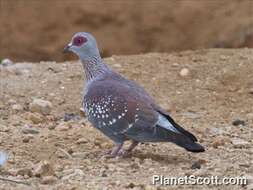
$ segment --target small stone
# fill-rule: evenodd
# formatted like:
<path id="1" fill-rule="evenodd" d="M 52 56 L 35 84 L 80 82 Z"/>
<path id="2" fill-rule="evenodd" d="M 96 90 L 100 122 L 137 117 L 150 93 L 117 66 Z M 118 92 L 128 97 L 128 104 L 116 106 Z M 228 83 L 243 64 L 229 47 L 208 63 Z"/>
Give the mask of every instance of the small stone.
<path id="1" fill-rule="evenodd" d="M 24 109 L 23 108 L 20 104 L 16 104 L 12 105 L 12 110 L 16 111 L 20 111 Z"/>
<path id="2" fill-rule="evenodd" d="M 76 120 L 74 121 L 80 120 L 80 117 L 77 115 L 73 113 L 65 113 L 64 116 L 64 120 L 65 122 L 71 120 Z"/>
<path id="3" fill-rule="evenodd" d="M 69 123 L 63 122 L 59 124 L 55 127 L 55 130 L 62 131 L 66 131 L 70 129 L 69 125 L 67 124 Z"/>
<path id="4" fill-rule="evenodd" d="M 213 141 L 211 145 L 213 146 L 211 147 L 218 148 L 219 146 L 223 146 L 225 143 L 225 141 L 223 137 L 216 137 Z"/>
<path id="5" fill-rule="evenodd" d="M 188 76 L 190 71 L 188 70 L 190 69 L 184 68 L 180 71 L 180 76 L 184 77 Z"/>
<path id="6" fill-rule="evenodd" d="M 29 134 L 25 136 L 22 140 L 25 144 L 26 143 L 30 142 L 30 140 L 34 138 L 33 135 Z"/>
<path id="7" fill-rule="evenodd" d="M 232 143 L 234 146 L 234 148 L 247 148 L 251 145 L 250 144 L 249 142 L 242 139 L 236 138 L 234 139 L 232 139 Z"/>
<path id="8" fill-rule="evenodd" d="M 106 174 L 106 170 L 104 169 L 103 168 L 100 172 L 100 176 L 103 177 L 107 177 L 109 175 Z"/>
<path id="9" fill-rule="evenodd" d="M 1 65 L 4 66 L 8 66 L 13 65 L 13 63 L 10 59 L 6 58 L 7 59 L 4 59 L 1 61 Z"/>
<path id="10" fill-rule="evenodd" d="M 45 176 L 43 177 L 42 178 L 41 183 L 44 184 L 52 184 L 56 182 L 57 180 L 58 179 L 54 176 Z"/>
<path id="11" fill-rule="evenodd" d="M 0 124 L 0 132 L 9 132 L 11 130 L 5 125 Z"/>
<path id="12" fill-rule="evenodd" d="M 198 161 L 196 161 L 192 164 L 191 169 L 200 169 L 201 167 L 201 163 Z"/>
<path id="13" fill-rule="evenodd" d="M 32 176 L 32 173 L 31 169 L 25 168 L 21 168 L 23 169 L 18 169 L 17 171 L 17 175 L 25 176 L 26 175 L 30 177 Z"/>
<path id="14" fill-rule="evenodd" d="M 84 108 L 80 108 L 80 115 L 83 117 L 85 117 L 85 113 Z"/>
<path id="15" fill-rule="evenodd" d="M 22 133 L 25 134 L 39 134 L 39 131 L 36 129 L 30 126 L 26 126 L 22 129 Z"/>
<path id="16" fill-rule="evenodd" d="M 243 120 L 237 119 L 235 120 L 231 123 L 235 126 L 239 126 L 240 125 L 245 126 L 245 121 Z"/>
<path id="17" fill-rule="evenodd" d="M 78 139 L 76 143 L 79 144 L 84 144 L 88 142 L 86 138 L 81 138 L 79 139 Z"/>
<path id="18" fill-rule="evenodd" d="M 42 115 L 38 113 L 29 113 L 28 116 L 29 120 L 31 120 L 34 124 L 38 124 L 43 122 L 44 119 Z"/>
<path id="19" fill-rule="evenodd" d="M 9 99 L 8 102 L 9 105 L 16 104 L 16 101 L 13 99 Z"/>
<path id="20" fill-rule="evenodd" d="M 33 167 L 34 168 L 33 173 L 33 175 L 37 177 L 46 176 L 54 175 L 54 171 L 52 167 L 48 161 L 44 160 L 40 162 Z"/>
<path id="21" fill-rule="evenodd" d="M 34 112 L 40 113 L 46 115 L 50 113 L 52 108 L 52 103 L 48 101 L 40 99 L 34 99 L 32 103 L 30 105 L 30 109 L 33 113 Z"/>
<path id="22" fill-rule="evenodd" d="M 75 158 L 79 158 L 82 159 L 87 158 L 87 153 L 83 152 L 75 152 L 71 155 Z"/>

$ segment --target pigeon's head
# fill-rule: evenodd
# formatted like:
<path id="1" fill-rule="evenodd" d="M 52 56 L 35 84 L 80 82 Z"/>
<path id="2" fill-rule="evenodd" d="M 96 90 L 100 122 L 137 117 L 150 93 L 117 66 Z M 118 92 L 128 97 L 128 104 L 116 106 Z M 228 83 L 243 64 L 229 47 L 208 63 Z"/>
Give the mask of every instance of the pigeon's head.
<path id="1" fill-rule="evenodd" d="M 89 59 L 94 56 L 99 56 L 99 50 L 98 52 L 97 44 L 95 39 L 91 34 L 84 32 L 77 32 L 72 38 L 69 44 L 64 48 L 64 52 L 66 52 L 71 51 L 77 55 L 78 55 L 81 60 L 85 60 Z"/>

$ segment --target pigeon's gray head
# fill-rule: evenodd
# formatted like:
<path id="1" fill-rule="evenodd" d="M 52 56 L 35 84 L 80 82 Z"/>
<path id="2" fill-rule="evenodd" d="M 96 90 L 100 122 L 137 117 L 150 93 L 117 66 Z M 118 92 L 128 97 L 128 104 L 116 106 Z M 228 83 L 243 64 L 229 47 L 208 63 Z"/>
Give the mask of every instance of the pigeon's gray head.
<path id="1" fill-rule="evenodd" d="M 78 55 L 81 60 L 88 60 L 95 56 L 100 56 L 99 54 L 99 50 L 98 50 L 96 41 L 94 37 L 90 34 L 85 32 L 77 32 L 72 38 L 70 43 L 64 48 L 64 52 L 71 51 Z"/>

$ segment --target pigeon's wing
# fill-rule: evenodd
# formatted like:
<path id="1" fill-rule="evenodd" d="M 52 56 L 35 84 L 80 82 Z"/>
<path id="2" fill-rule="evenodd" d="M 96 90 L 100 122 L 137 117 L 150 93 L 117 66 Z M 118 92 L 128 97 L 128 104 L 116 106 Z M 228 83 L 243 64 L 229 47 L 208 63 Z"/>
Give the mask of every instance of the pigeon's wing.
<path id="1" fill-rule="evenodd" d="M 98 81 L 92 85 L 92 89 L 89 89 L 89 94 L 87 94 L 91 102 L 95 102 L 98 107 L 102 104 L 104 104 L 102 112 L 104 113 L 105 117 L 98 116 L 99 110 L 94 110 L 96 118 L 91 115 L 91 121 L 94 125 L 103 130 L 106 130 L 107 136 L 109 132 L 109 134 L 113 134 L 118 136 L 123 135 L 123 136 L 137 141 L 144 142 L 151 142 L 169 141 L 174 138 L 175 134 L 177 137 L 180 133 L 170 122 L 152 107 L 153 100 L 149 98 L 149 96 L 144 89 L 135 84 L 130 81 L 120 80 L 104 80 Z"/>

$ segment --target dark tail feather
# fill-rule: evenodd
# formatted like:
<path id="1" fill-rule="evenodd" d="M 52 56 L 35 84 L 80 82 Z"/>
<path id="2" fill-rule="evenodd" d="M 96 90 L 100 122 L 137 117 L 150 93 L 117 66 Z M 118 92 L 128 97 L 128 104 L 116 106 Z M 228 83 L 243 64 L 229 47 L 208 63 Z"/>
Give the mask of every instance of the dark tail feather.
<path id="1" fill-rule="evenodd" d="M 159 111 L 159 113 L 166 117 L 171 124 L 180 132 L 184 135 L 191 139 L 192 141 L 197 142 L 197 138 L 191 133 L 186 130 L 177 124 L 170 116 Z"/>
<path id="2" fill-rule="evenodd" d="M 190 142 L 192 143 L 186 142 L 188 143 L 177 142 L 179 143 L 175 142 L 176 144 L 184 148 L 188 151 L 197 153 L 198 152 L 204 152 L 205 150 L 203 146 L 195 142 Z"/>
<path id="3" fill-rule="evenodd" d="M 176 133 L 163 128 L 158 125 L 156 129 L 157 135 L 158 136 L 166 141 L 174 143 L 179 146 L 182 147 L 188 151 L 193 152 L 203 152 L 205 151 L 204 147 L 196 142 L 191 138 L 182 133 Z"/>

